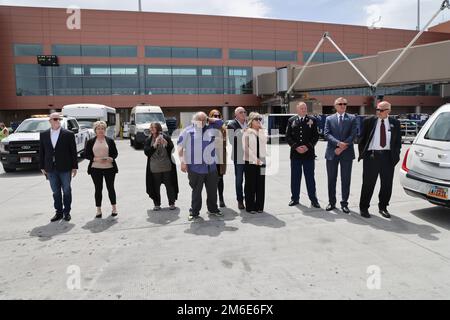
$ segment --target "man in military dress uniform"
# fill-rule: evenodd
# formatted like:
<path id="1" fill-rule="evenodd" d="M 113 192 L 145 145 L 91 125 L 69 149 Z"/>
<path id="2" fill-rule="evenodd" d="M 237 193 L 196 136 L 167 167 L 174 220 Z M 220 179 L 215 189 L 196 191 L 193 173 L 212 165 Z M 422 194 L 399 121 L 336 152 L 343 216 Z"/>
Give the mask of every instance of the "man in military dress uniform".
<path id="1" fill-rule="evenodd" d="M 292 197 L 289 206 L 295 206 L 299 204 L 302 169 L 306 180 L 306 184 L 309 198 L 311 202 L 311 206 L 315 208 L 320 208 L 316 193 L 316 187 L 314 174 L 315 168 L 315 145 L 317 144 L 319 137 L 316 119 L 307 115 L 307 105 L 303 102 L 299 102 L 297 106 L 297 115 L 288 120 L 286 135 L 286 139 L 291 148 L 290 158 L 291 160 L 291 191 Z"/>

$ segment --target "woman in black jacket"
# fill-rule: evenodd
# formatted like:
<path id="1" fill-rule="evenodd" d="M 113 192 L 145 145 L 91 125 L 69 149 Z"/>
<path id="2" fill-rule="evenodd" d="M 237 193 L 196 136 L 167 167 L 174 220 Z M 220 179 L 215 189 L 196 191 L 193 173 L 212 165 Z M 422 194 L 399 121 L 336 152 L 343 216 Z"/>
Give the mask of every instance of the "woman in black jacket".
<path id="1" fill-rule="evenodd" d="M 174 145 L 170 137 L 162 132 L 162 126 L 158 123 L 152 123 L 150 126 L 150 135 L 145 142 L 144 151 L 147 157 L 146 182 L 146 189 L 147 193 L 154 203 L 154 211 L 158 211 L 161 210 L 161 198 L 160 189 L 162 182 L 165 185 L 168 199 L 171 211 L 175 209 L 175 202 L 177 199 L 179 190 L 178 186 L 176 166 L 172 156 Z"/>
<path id="2" fill-rule="evenodd" d="M 85 158 L 89 160 L 88 173 L 91 177 L 95 186 L 95 199 L 97 210 L 96 218 L 101 218 L 102 214 L 101 205 L 102 199 L 103 179 L 105 179 L 109 197 L 112 207 L 112 216 L 114 217 L 118 215 L 116 204 L 116 194 L 114 186 L 115 175 L 118 173 L 118 168 L 115 160 L 118 156 L 118 152 L 114 140 L 105 135 L 107 126 L 104 121 L 97 121 L 94 125 L 94 130 L 97 135 L 86 143 Z"/>

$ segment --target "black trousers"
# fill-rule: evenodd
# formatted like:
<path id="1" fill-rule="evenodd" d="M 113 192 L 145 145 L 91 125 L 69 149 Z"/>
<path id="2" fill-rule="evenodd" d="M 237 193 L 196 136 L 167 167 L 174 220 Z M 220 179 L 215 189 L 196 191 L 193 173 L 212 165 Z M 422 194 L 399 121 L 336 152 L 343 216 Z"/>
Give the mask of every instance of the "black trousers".
<path id="1" fill-rule="evenodd" d="M 246 212 L 254 211 L 264 211 L 265 193 L 265 176 L 263 173 L 264 168 L 263 167 L 247 163 L 246 162 L 244 171 L 245 175 L 245 187 L 244 185 L 245 200 Z"/>
<path id="2" fill-rule="evenodd" d="M 392 192 L 394 173 L 395 166 L 392 161 L 391 152 L 389 151 L 384 151 L 382 152 L 375 152 L 365 156 L 363 160 L 363 182 L 360 200 L 360 208 L 365 210 L 370 207 L 370 203 L 378 177 L 379 175 L 381 184 L 379 194 L 379 209 L 386 209 L 389 204 L 391 198 Z"/>
<path id="3" fill-rule="evenodd" d="M 91 177 L 94 183 L 95 189 L 95 197 L 96 207 L 101 207 L 102 199 L 103 183 L 103 179 L 105 180 L 111 205 L 116 205 L 116 194 L 114 186 L 115 176 L 116 174 L 113 168 L 109 169 L 103 169 L 91 168 Z"/>
<path id="4" fill-rule="evenodd" d="M 192 214 L 195 216 L 199 215 L 200 211 L 202 207 L 202 194 L 203 186 L 205 185 L 207 196 L 207 207 L 209 212 L 218 212 L 217 197 L 218 179 L 218 175 L 216 171 L 205 174 L 199 174 L 194 172 L 188 171 L 188 175 L 189 183 L 192 189 L 192 197 L 191 204 Z"/>
<path id="5" fill-rule="evenodd" d="M 174 187 L 171 180 L 171 171 L 167 172 L 159 173 L 152 173 L 153 180 L 155 193 L 155 197 L 153 199 L 155 207 L 156 206 L 161 206 L 161 191 L 160 193 L 161 184 L 164 184 L 166 189 L 167 196 L 169 203 L 169 205 L 174 205 L 176 200 L 175 188 Z"/>

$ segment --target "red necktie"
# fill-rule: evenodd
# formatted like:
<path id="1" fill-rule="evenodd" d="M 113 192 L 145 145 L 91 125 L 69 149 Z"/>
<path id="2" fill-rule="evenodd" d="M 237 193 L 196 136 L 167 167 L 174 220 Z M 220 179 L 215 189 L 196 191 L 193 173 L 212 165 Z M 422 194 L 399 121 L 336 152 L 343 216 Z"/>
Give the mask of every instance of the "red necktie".
<path id="1" fill-rule="evenodd" d="M 386 131 L 384 121 L 384 119 L 381 120 L 380 133 L 380 146 L 383 148 L 385 148 L 386 144 Z"/>

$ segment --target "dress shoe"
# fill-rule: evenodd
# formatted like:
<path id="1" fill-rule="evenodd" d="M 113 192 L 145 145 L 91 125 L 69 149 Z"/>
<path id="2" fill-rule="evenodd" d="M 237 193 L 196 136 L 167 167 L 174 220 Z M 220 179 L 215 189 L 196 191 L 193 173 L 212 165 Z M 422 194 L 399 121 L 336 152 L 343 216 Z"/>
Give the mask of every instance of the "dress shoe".
<path id="1" fill-rule="evenodd" d="M 368 210 L 366 209 L 360 209 L 361 216 L 365 218 L 371 218 L 371 216 Z"/>
<path id="2" fill-rule="evenodd" d="M 317 202 L 311 202 L 311 206 L 315 208 L 321 208 L 320 204 Z"/>
<path id="3" fill-rule="evenodd" d="M 299 201 L 295 201 L 291 200 L 289 203 L 290 208 L 291 207 L 295 206 L 299 204 Z"/>
<path id="4" fill-rule="evenodd" d="M 51 218 L 51 222 L 55 222 L 60 220 L 63 219 L 63 214 L 58 213 L 57 212 L 53 218 Z"/>
<path id="5" fill-rule="evenodd" d="M 391 217 L 391 216 L 387 209 L 385 207 L 384 209 L 380 209 L 379 212 L 384 218 L 390 219 Z"/>
<path id="6" fill-rule="evenodd" d="M 344 213 L 346 214 L 350 214 L 350 211 L 348 207 L 346 206 L 342 206 L 341 208 Z"/>
<path id="7" fill-rule="evenodd" d="M 64 216 L 64 220 L 67 221 L 67 222 L 71 220 L 71 215 L 69 214 L 65 214 Z"/>
<path id="8" fill-rule="evenodd" d="M 326 211 L 331 211 L 336 209 L 336 206 L 332 204 L 328 204 L 327 208 L 326 206 Z"/>
<path id="9" fill-rule="evenodd" d="M 238 204 L 238 209 L 242 210 L 245 209 L 244 203 L 241 201 L 239 201 Z"/>
<path id="10" fill-rule="evenodd" d="M 221 200 L 219 201 L 219 205 L 221 208 L 225 208 L 226 206 L 223 200 Z"/>

